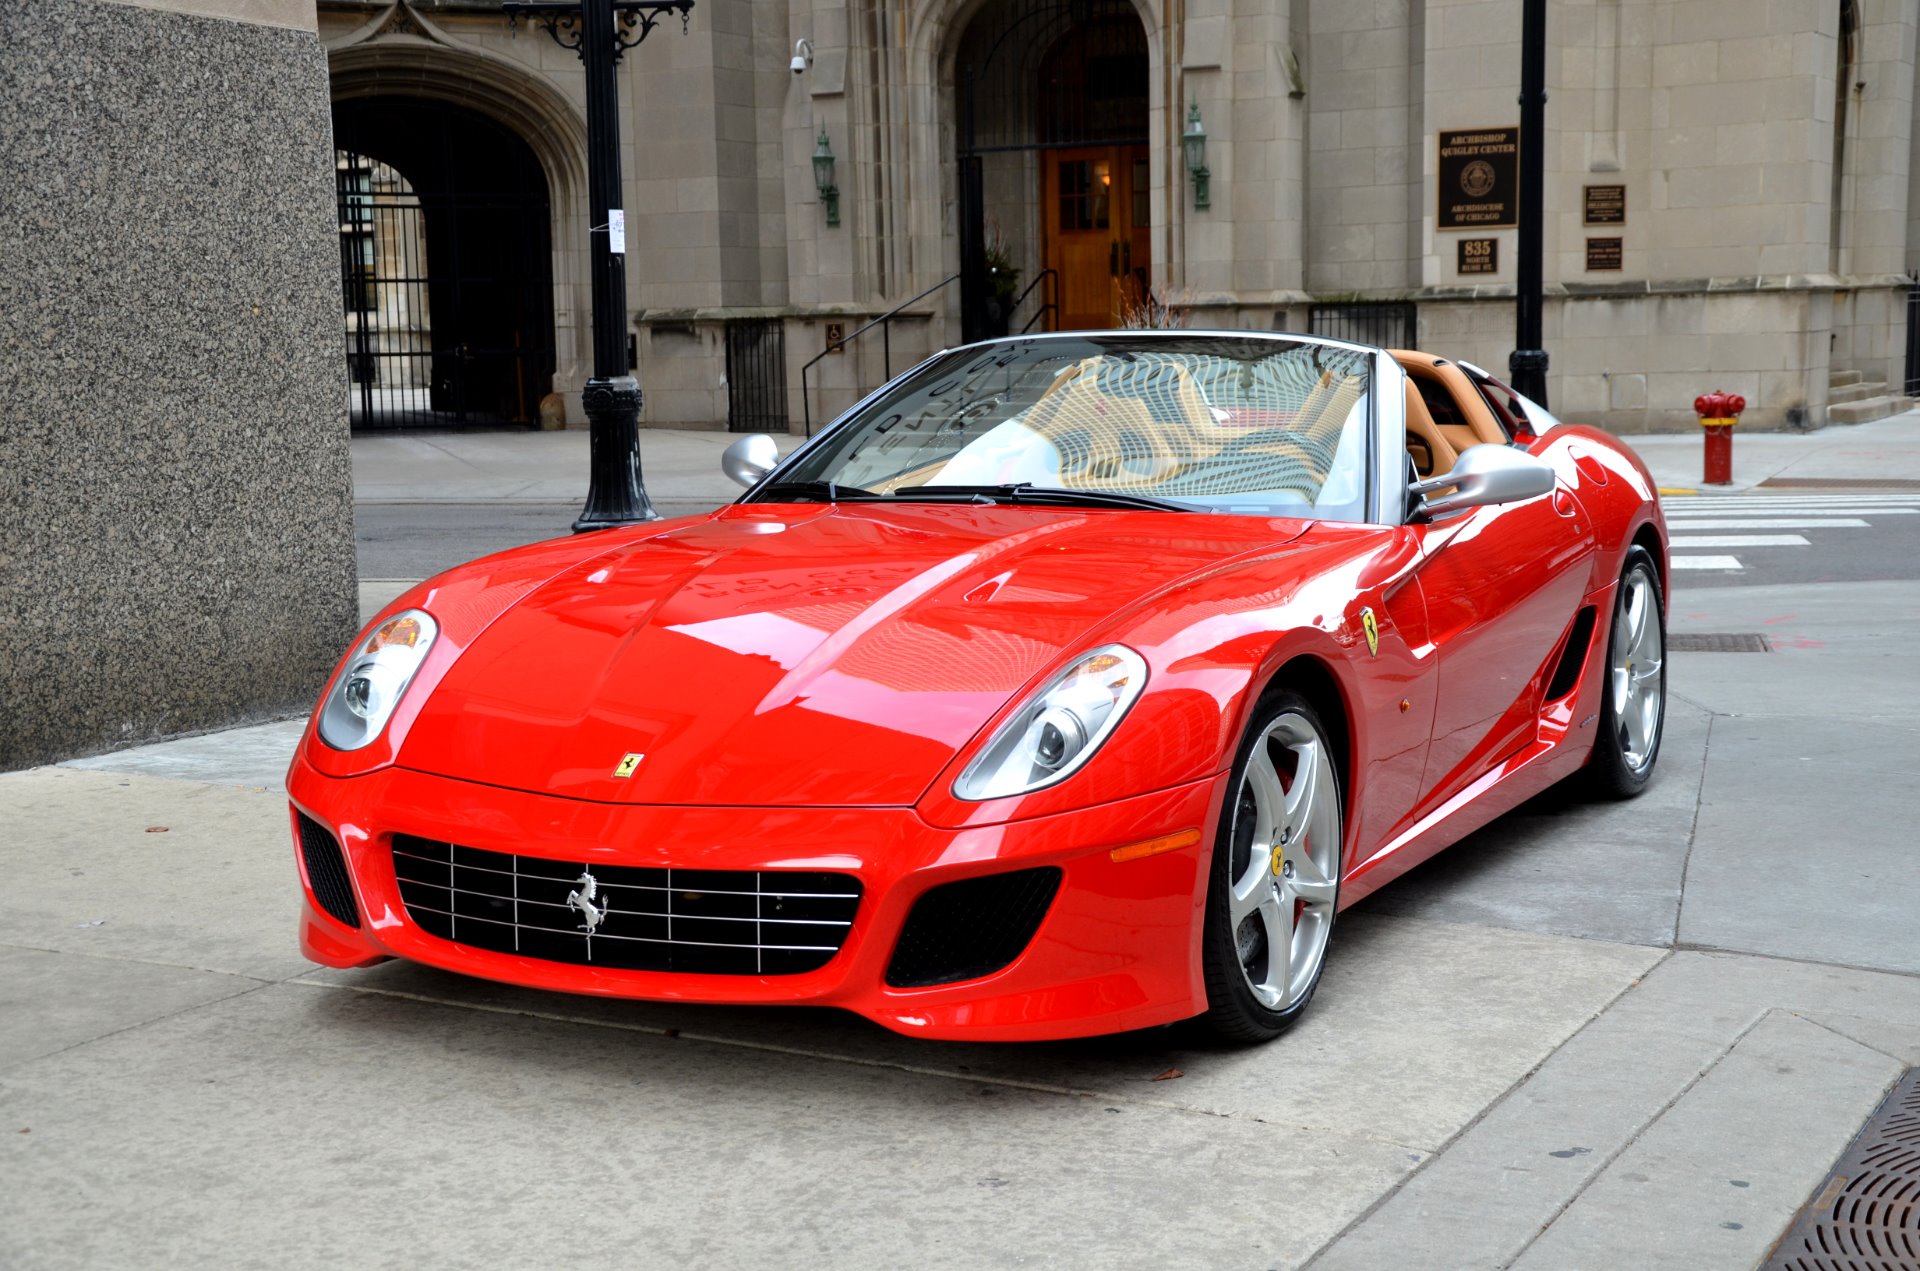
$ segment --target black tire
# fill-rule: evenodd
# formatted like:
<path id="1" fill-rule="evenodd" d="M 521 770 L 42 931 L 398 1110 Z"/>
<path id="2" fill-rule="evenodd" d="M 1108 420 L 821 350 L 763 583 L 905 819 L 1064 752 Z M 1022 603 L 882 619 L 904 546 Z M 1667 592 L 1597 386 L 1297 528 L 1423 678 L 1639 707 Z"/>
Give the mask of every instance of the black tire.
<path id="1" fill-rule="evenodd" d="M 1663 736 L 1667 696 L 1666 617 L 1659 571 L 1652 555 L 1636 544 L 1627 553 L 1607 630 L 1608 643 L 1594 748 L 1584 771 L 1586 789 L 1594 798 L 1620 801 L 1640 795 L 1651 781 Z M 1650 740 L 1643 753 L 1635 753 L 1622 728 L 1616 705 L 1615 677 L 1623 653 L 1620 646 L 1623 614 L 1635 587 L 1643 584 L 1653 606 L 1659 640 L 1658 703 Z"/>
<path id="2" fill-rule="evenodd" d="M 1275 1038 L 1292 1026 L 1308 1007 L 1324 970 L 1326 948 L 1330 945 L 1336 900 L 1325 912 L 1320 955 L 1309 982 L 1284 1009 L 1271 1009 L 1257 998 L 1242 963 L 1238 935 L 1231 917 L 1230 896 L 1234 877 L 1250 865 L 1247 769 L 1255 747 L 1284 716 L 1297 716 L 1309 726 L 1326 757 L 1336 821 L 1332 851 L 1335 866 L 1332 872 L 1336 898 L 1345 822 L 1339 763 L 1335 761 L 1329 734 L 1312 706 L 1298 693 L 1282 690 L 1265 695 L 1256 707 L 1231 769 L 1229 796 L 1223 808 L 1210 863 L 1203 936 L 1203 967 L 1209 1009 L 1198 1019 L 1202 1028 L 1217 1038 L 1234 1043 L 1261 1043 Z"/>

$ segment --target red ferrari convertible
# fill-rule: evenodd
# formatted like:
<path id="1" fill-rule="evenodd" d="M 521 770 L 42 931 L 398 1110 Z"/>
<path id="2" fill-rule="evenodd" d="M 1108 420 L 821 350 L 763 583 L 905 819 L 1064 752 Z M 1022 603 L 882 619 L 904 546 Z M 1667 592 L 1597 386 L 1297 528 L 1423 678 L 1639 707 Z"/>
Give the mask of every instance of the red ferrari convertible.
<path id="1" fill-rule="evenodd" d="M 1315 338 L 1250 333 L 1111 332 L 1008 338 L 942 353 L 881 389 L 782 461 L 769 437 L 742 438 L 724 461 L 749 492 L 713 513 L 540 543 L 461 566 L 412 589 L 371 623 L 330 680 L 288 774 L 307 956 L 338 968 L 398 957 L 519 985 L 647 1000 L 834 1005 L 925 1038 L 1036 1039 L 1114 1032 L 1199 1016 L 1230 1039 L 1274 1037 L 1309 1005 L 1340 910 L 1550 784 L 1578 775 L 1604 796 L 1632 796 L 1650 780 L 1663 733 L 1666 530 L 1652 479 L 1607 433 L 1567 424 L 1469 364 Z"/>

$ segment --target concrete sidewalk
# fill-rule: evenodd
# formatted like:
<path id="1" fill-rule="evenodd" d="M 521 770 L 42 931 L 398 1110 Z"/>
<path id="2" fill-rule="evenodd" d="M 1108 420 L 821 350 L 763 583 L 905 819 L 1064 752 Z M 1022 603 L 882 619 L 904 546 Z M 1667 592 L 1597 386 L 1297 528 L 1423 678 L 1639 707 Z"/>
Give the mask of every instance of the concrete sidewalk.
<path id="1" fill-rule="evenodd" d="M 1829 427 L 1808 433 L 1743 433 L 1736 427 L 1733 442 L 1733 485 L 1722 487 L 1703 486 L 1703 437 L 1698 433 L 1662 434 L 1623 438 L 1645 460 L 1662 488 L 1705 494 L 1745 492 L 1770 481 L 1871 484 L 1877 482 L 1920 482 L 1920 410 L 1867 424 Z"/>

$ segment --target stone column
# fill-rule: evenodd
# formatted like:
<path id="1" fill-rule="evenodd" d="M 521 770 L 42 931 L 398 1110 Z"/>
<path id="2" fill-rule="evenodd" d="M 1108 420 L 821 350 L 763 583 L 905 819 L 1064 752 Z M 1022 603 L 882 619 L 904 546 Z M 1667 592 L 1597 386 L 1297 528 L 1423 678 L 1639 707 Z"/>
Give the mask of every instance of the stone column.
<path id="1" fill-rule="evenodd" d="M 337 225 L 326 61 L 315 31 L 314 0 L 41 0 L 0 6 L 0 170 L 33 177 L 0 185 L 0 417 L 5 417 L 0 499 L 0 768 L 40 763 L 189 731 L 297 714 L 310 707 L 356 629 L 356 590 Z"/>

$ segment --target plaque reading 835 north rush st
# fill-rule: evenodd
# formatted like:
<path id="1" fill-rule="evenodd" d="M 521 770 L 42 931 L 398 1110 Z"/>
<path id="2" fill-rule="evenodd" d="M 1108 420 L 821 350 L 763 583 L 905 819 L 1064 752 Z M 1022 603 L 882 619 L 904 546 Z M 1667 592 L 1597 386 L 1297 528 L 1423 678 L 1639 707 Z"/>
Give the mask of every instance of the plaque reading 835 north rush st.
<path id="1" fill-rule="evenodd" d="M 1626 186 L 1617 184 L 1609 185 L 1588 185 L 1584 187 L 1584 225 L 1595 226 L 1624 224 L 1626 219 L 1625 198 Z"/>
<path id="2" fill-rule="evenodd" d="M 1461 275 L 1482 275 L 1498 273 L 1498 240 L 1491 238 L 1466 238 L 1457 241 L 1457 272 Z"/>
<path id="3" fill-rule="evenodd" d="M 1517 225 L 1518 127 L 1439 132 L 1437 227 L 1442 230 L 1509 228 Z"/>

